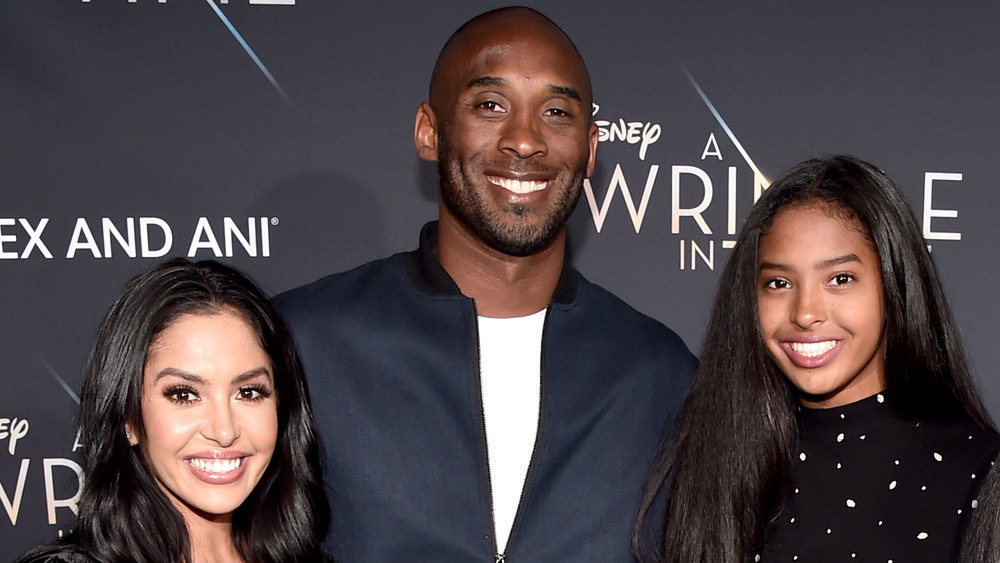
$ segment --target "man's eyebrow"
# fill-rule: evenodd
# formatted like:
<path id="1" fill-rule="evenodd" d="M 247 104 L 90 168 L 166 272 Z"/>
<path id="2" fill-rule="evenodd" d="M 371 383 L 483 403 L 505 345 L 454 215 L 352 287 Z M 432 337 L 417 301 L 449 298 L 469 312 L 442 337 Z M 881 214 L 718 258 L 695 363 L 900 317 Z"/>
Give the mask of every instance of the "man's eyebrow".
<path id="1" fill-rule="evenodd" d="M 488 76 L 483 76 L 472 79 L 466 86 L 467 90 L 476 88 L 493 86 L 496 87 L 504 86 L 506 82 L 503 78 Z"/>
<path id="2" fill-rule="evenodd" d="M 482 76 L 472 79 L 466 86 L 466 90 L 468 90 L 485 87 L 501 87 L 506 85 L 507 81 L 503 78 L 491 76 Z M 582 102 L 582 98 L 578 89 L 567 86 L 550 85 L 549 89 L 551 93 L 567 97 Z"/>
<path id="3" fill-rule="evenodd" d="M 564 86 L 551 85 L 550 89 L 553 93 L 571 98 L 577 100 L 578 102 L 582 102 L 582 98 L 578 90 L 572 87 Z"/>

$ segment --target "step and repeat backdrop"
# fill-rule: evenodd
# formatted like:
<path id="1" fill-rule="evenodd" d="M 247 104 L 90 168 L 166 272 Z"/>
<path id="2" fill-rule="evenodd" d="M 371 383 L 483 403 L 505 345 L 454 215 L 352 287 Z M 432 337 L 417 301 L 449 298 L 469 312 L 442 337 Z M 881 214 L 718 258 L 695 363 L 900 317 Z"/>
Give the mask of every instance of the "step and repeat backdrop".
<path id="1" fill-rule="evenodd" d="M 165 257 L 215 258 L 237 265 L 272 293 L 415 246 L 420 225 L 436 216 L 436 168 L 416 157 L 412 143 L 413 114 L 426 95 L 432 65 L 443 42 L 465 19 L 501 4 L 475 1 L 165 0 L 5 0 L 0 6 L 0 541 L 0 561 L 73 528 L 80 484 L 80 453 L 88 444 L 75 422 L 81 370 L 101 317 L 126 279 Z M 597 168 L 570 222 L 571 260 L 585 275 L 676 330 L 697 352 L 711 296 L 744 215 L 767 182 L 802 159 L 836 153 L 851 153 L 881 166 L 904 190 L 933 251 L 990 411 L 1000 417 L 996 315 L 1000 298 L 1000 161 L 996 153 L 1000 128 L 999 3 L 872 2 L 755 3 L 690 0 L 671 2 L 533 2 L 573 37 L 591 70 L 600 140 Z"/>

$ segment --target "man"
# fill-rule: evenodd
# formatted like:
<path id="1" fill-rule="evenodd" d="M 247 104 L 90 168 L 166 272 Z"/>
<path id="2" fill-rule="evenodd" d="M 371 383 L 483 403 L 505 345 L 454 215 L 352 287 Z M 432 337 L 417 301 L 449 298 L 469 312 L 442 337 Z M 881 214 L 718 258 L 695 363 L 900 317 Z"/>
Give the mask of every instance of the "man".
<path id="1" fill-rule="evenodd" d="M 569 38 L 547 18 L 528 8 L 506 8 L 482 14 L 461 27 L 444 46 L 432 74 L 429 100 L 417 109 L 414 136 L 418 156 L 439 163 L 439 220 L 424 227 L 418 250 L 387 258 L 286 293 L 277 299 L 292 325 L 306 371 L 327 456 L 326 479 L 334 518 L 329 545 L 338 561 L 631 562 L 630 529 L 646 473 L 666 423 L 679 407 L 694 361 L 678 336 L 588 281 L 565 263 L 566 222 L 594 165 L 598 131 L 591 119 L 591 89 L 587 69 Z"/>

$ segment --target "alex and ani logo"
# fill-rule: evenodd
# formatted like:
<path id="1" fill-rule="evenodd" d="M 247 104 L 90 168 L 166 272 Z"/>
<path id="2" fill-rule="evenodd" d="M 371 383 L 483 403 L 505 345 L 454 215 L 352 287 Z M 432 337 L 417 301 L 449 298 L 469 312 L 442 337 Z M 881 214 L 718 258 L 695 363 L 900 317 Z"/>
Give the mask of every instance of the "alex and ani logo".
<path id="1" fill-rule="evenodd" d="M 59 241 L 45 234 L 50 222 L 50 217 L 34 219 L 21 218 L 0 218 L 0 260 L 18 259 L 23 260 L 37 255 L 49 260 L 54 257 L 53 248 L 70 260 L 84 255 L 94 258 L 111 258 L 117 255 L 124 255 L 131 258 L 159 258 L 171 253 L 174 247 L 175 228 L 159 217 L 127 217 L 116 221 L 106 216 L 95 222 L 83 217 L 76 218 L 72 234 L 67 241 Z M 269 257 L 271 253 L 271 227 L 280 224 L 277 217 L 248 217 L 242 221 L 226 217 L 212 222 L 206 217 L 200 217 L 187 241 L 187 257 L 192 258 L 209 254 L 214 258 L 233 257 L 238 253 L 251 257 Z"/>

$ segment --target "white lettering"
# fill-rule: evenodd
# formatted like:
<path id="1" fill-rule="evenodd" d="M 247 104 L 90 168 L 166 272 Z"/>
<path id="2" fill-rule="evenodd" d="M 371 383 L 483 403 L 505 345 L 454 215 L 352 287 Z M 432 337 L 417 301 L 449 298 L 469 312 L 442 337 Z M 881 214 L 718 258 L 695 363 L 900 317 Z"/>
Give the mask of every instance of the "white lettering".
<path id="1" fill-rule="evenodd" d="M 112 252 L 111 239 L 114 238 L 130 258 L 136 258 L 135 229 L 135 225 L 134 218 L 130 217 L 126 219 L 127 240 L 112 222 L 110 218 L 102 218 L 102 226 L 104 246 L 104 258 L 112 258 Z"/>
<path id="2" fill-rule="evenodd" d="M 28 420 L 15 418 L 0 418 L 0 440 L 9 438 L 8 451 L 11 456 L 15 454 L 17 441 L 24 437 L 28 432 L 30 425 Z"/>
<path id="3" fill-rule="evenodd" d="M 631 145 L 639 144 L 639 159 L 644 160 L 649 146 L 654 143 L 660 138 L 662 132 L 661 125 L 649 122 L 633 121 L 626 122 L 623 118 L 619 118 L 617 122 L 606 120 L 594 120 L 598 128 L 598 142 L 610 142 L 623 141 Z M 595 103 L 593 112 L 595 116 L 599 108 Z"/>
<path id="4" fill-rule="evenodd" d="M 243 236 L 233 219 L 229 217 L 225 217 L 223 221 L 224 236 L 226 252 L 227 257 L 233 257 L 233 238 L 237 238 L 250 257 L 256 257 L 257 253 L 257 244 L 256 237 L 255 222 L 253 218 L 247 218 L 248 228 L 247 237 Z"/>
<path id="5" fill-rule="evenodd" d="M 692 254 L 691 255 L 691 270 L 696 270 L 697 263 L 696 256 L 700 256 L 702 261 L 708 266 L 710 270 L 714 270 L 714 240 L 709 241 L 709 253 L 707 257 L 702 249 L 696 242 L 692 240 L 691 245 Z"/>
<path id="6" fill-rule="evenodd" d="M 90 250 L 94 258 L 101 258 L 100 250 L 89 227 L 85 218 L 78 218 L 75 226 L 70 245 L 67 252 L 66 258 L 71 259 L 75 257 L 77 250 Z"/>
<path id="7" fill-rule="evenodd" d="M 635 144 L 639 142 L 641 138 L 640 135 L 643 123 L 639 122 L 629 122 L 627 131 L 626 140 L 629 144 Z"/>
<path id="8" fill-rule="evenodd" d="M 641 227 L 658 169 L 659 165 L 651 165 L 639 206 L 637 211 L 625 180 L 621 165 L 617 164 L 613 173 L 611 181 L 599 210 L 589 178 L 584 181 L 584 190 L 594 221 L 597 232 L 600 233 L 615 191 L 620 187 L 636 233 L 640 232 Z"/>
<path id="9" fill-rule="evenodd" d="M 12 234 L 3 234 L 2 227 L 5 226 L 11 226 L 15 224 L 15 219 L 11 218 L 0 218 L 0 259 L 17 259 L 19 255 L 14 251 L 4 251 L 3 247 L 4 243 L 13 243 L 17 241 L 17 236 Z"/>
<path id="10" fill-rule="evenodd" d="M 12 501 L 8 496 L 1 482 L 0 485 L 0 499 L 7 513 L 9 519 L 12 525 L 16 525 L 17 521 L 27 474 L 30 463 L 30 459 L 22 459 L 20 469 L 14 495 Z"/>
<path id="11" fill-rule="evenodd" d="M 164 220 L 154 217 L 139 217 L 139 224 L 142 256 L 145 258 L 156 258 L 164 256 L 170 251 L 173 242 L 172 231 L 170 227 Z M 149 228 L 152 226 L 158 227 L 162 233 L 164 241 L 161 247 L 155 250 L 151 249 L 150 244 L 150 235 Z"/>
<path id="12" fill-rule="evenodd" d="M 691 250 L 690 257 L 690 266 L 686 262 L 686 251 L 687 245 L 685 240 L 681 239 L 679 256 L 680 258 L 680 270 L 684 271 L 689 268 L 692 271 L 697 269 L 698 257 L 710 270 L 714 270 L 714 258 L 715 240 L 709 240 L 709 251 L 707 255 L 701 247 L 693 240 L 689 241 Z"/>
<path id="13" fill-rule="evenodd" d="M 269 228 L 271 223 L 267 217 L 260 217 L 261 235 L 261 255 L 264 257 L 270 257 L 270 247 Z"/>
<path id="14" fill-rule="evenodd" d="M 709 156 L 715 156 L 719 161 L 723 160 L 721 152 L 713 132 L 711 132 L 706 143 L 706 145 L 701 156 L 701 160 L 705 160 Z"/>
<path id="15" fill-rule="evenodd" d="M 47 458 L 43 460 L 44 477 L 46 496 L 46 502 L 48 517 L 48 523 L 53 525 L 56 524 L 56 516 L 55 512 L 56 508 L 69 508 L 76 516 L 78 513 L 78 505 L 83 484 L 83 471 L 80 465 L 73 460 L 62 458 Z M 55 497 L 52 470 L 55 467 L 66 467 L 74 471 L 77 477 L 77 489 L 75 494 L 71 497 L 67 499 L 56 499 Z"/>
<path id="16" fill-rule="evenodd" d="M 680 216 L 692 216 L 700 228 L 703 234 L 713 234 L 702 216 L 702 212 L 709 208 L 713 195 L 713 190 L 711 180 L 703 170 L 693 166 L 673 165 L 671 169 L 671 234 L 678 234 L 680 230 Z M 680 208 L 680 184 L 681 174 L 691 174 L 702 180 L 704 195 L 702 202 L 693 208 Z"/>
<path id="17" fill-rule="evenodd" d="M 37 248 L 47 260 L 54 258 L 47 247 L 41 239 L 41 234 L 47 225 L 49 218 L 44 218 L 40 219 L 37 227 L 33 227 L 29 221 L 24 218 L 20 218 L 19 222 L 25 230 L 29 237 L 28 242 L 20 257 L 21 259 L 25 259 L 29 257 L 32 249 Z"/>
<path id="18" fill-rule="evenodd" d="M 647 123 L 643 129 L 642 142 L 640 146 L 639 155 L 640 160 L 644 160 L 648 146 L 656 142 L 660 138 L 661 132 L 661 128 L 659 124 L 651 124 Z"/>
<path id="19" fill-rule="evenodd" d="M 940 210 L 932 208 L 933 183 L 937 180 L 944 181 L 962 181 L 963 177 L 962 173 L 952 173 L 926 172 L 924 180 L 923 230 L 923 236 L 929 240 L 961 240 L 961 233 L 957 232 L 937 232 L 931 230 L 931 221 L 933 217 L 950 218 L 958 218 L 958 210 Z"/>
<path id="20" fill-rule="evenodd" d="M 763 191 L 767 189 L 770 185 L 769 181 L 758 169 L 754 168 L 754 204 L 759 199 Z"/>
<path id="21" fill-rule="evenodd" d="M 736 224 L 737 220 L 736 207 L 736 196 L 737 192 L 736 188 L 737 170 L 735 166 L 728 167 L 728 193 L 727 222 L 727 233 L 731 235 L 736 233 Z"/>
<path id="22" fill-rule="evenodd" d="M 193 258 L 199 249 L 208 249 L 212 251 L 215 257 L 219 258 L 223 256 L 221 248 L 220 248 L 216 237 L 206 217 L 200 217 L 197 224 L 196 229 L 187 253 L 187 258 Z M 200 238 L 205 236 L 205 241 Z"/>

